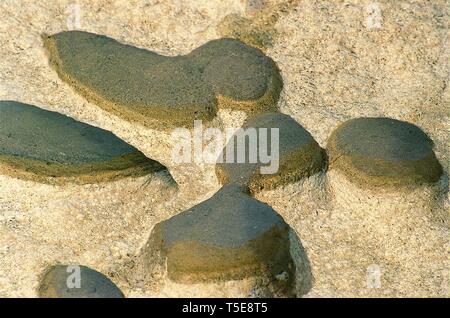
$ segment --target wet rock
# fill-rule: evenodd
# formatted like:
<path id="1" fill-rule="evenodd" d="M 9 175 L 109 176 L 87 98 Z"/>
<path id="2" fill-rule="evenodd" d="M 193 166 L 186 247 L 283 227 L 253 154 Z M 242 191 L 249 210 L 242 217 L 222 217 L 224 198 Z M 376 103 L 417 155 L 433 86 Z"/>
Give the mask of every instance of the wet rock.
<path id="1" fill-rule="evenodd" d="M 44 298 L 122 298 L 125 296 L 112 281 L 102 274 L 94 270 L 84 266 L 56 265 L 49 269 L 45 274 L 39 288 L 39 297 Z"/>
<path id="2" fill-rule="evenodd" d="M 153 52 L 120 43 L 108 37 L 80 31 L 68 31 L 49 36 L 44 36 L 44 42 L 50 54 L 50 61 L 62 79 L 75 87 L 78 92 L 107 110 L 129 120 L 164 129 L 177 126 L 192 126 L 194 119 L 210 120 L 214 117 L 219 107 L 236 108 L 249 112 L 254 112 L 264 109 L 275 108 L 283 84 L 275 63 L 258 50 L 247 46 L 237 40 L 227 39 L 212 40 L 185 56 L 168 57 L 159 55 Z"/>
<path id="3" fill-rule="evenodd" d="M 189 56 L 198 63 L 205 66 L 203 76 L 204 80 L 211 84 L 219 100 L 219 106 L 226 108 L 230 108 L 251 113 L 258 111 L 271 109 L 278 110 L 276 105 L 282 86 L 282 79 L 274 62 L 257 49 L 248 46 L 238 40 L 228 39 L 211 40 L 202 46 L 191 52 Z"/>
<path id="4" fill-rule="evenodd" d="M 433 142 L 421 129 L 414 125 L 406 122 L 388 118 L 356 118 L 348 121 L 339 126 L 330 136 L 327 147 L 330 159 L 330 168 L 336 168 L 343 172 L 348 178 L 361 184 L 380 186 L 413 185 L 424 183 L 429 183 L 438 181 L 442 173 L 442 168 L 433 151 Z"/>
<path id="5" fill-rule="evenodd" d="M 243 188 L 235 183 L 223 187 L 214 196 L 186 211 L 156 225 L 149 240 L 148 251 L 158 251 L 163 263 L 167 262 L 168 277 L 173 281 L 181 283 L 201 283 L 223 281 L 238 280 L 250 277 L 264 278 L 272 284 L 270 288 L 287 292 L 290 290 L 294 275 L 294 270 L 289 250 L 289 227 L 279 215 L 269 206 L 252 198 L 243 192 Z"/>
<path id="6" fill-rule="evenodd" d="M 13 101 L 0 101 L 0 171 L 11 176 L 45 182 L 59 182 L 69 178 L 81 183 L 89 183 L 115 179 L 120 177 L 131 176 L 140 176 L 165 169 L 166 168 L 157 162 L 147 158 L 140 152 L 117 137 L 110 132 L 77 121 L 69 117 L 33 106 Z"/>
<path id="7" fill-rule="evenodd" d="M 308 177 L 324 169 L 326 164 L 326 157 L 324 152 L 311 135 L 290 116 L 278 113 L 270 113 L 254 117 L 245 123 L 242 133 L 238 131 L 219 157 L 223 161 L 216 164 L 216 173 L 222 184 L 231 182 L 250 187 L 250 192 L 254 193 L 264 189 L 272 189 L 278 186 L 297 181 L 303 178 Z M 243 132 L 247 132 L 250 137 L 252 127 L 258 136 L 258 145 L 253 147 L 249 143 L 245 148 L 245 162 L 238 160 L 239 148 L 243 148 Z M 276 146 L 276 134 L 272 140 L 272 129 L 278 129 L 278 146 Z M 270 162 L 265 162 L 261 154 L 269 155 Z M 267 140 L 267 149 L 261 146 L 262 140 Z M 231 149 L 232 160 L 228 162 L 227 154 Z M 267 135 L 262 134 L 261 128 L 266 128 Z M 257 155 L 257 161 L 251 159 L 253 155 Z M 271 171 L 270 167 L 277 168 L 276 171 Z"/>

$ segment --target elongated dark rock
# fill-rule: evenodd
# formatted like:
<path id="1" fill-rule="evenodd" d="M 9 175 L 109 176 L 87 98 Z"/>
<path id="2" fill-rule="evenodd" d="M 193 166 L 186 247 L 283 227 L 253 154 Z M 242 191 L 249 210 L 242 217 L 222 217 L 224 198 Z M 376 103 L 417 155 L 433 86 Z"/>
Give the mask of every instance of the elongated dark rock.
<path id="1" fill-rule="evenodd" d="M 72 177 L 76 182 L 87 183 L 110 180 L 126 176 L 140 176 L 165 169 L 166 168 L 157 162 L 147 158 L 135 148 L 129 145 L 108 131 L 79 122 L 71 118 L 55 112 L 45 110 L 34 106 L 13 101 L 0 101 L 0 171 L 11 176 L 45 182 L 58 182 Z"/>
<path id="2" fill-rule="evenodd" d="M 39 297 L 44 298 L 122 298 L 125 296 L 114 283 L 104 275 L 94 270 L 84 266 L 60 265 L 56 265 L 49 269 L 45 274 L 41 282 L 39 289 Z"/>
<path id="3" fill-rule="evenodd" d="M 284 221 L 271 207 L 248 196 L 239 185 L 231 184 L 223 187 L 211 198 L 186 211 L 156 225 L 153 231 L 147 247 L 149 251 L 157 250 L 162 258 L 167 261 L 168 277 L 177 282 L 190 283 L 237 280 L 249 277 L 264 277 L 282 289 L 290 289 L 294 275 L 294 270 L 289 250 L 289 227 Z M 276 279 L 280 275 L 285 278 L 282 280 Z"/>
<path id="4" fill-rule="evenodd" d="M 121 43 L 105 36 L 79 31 L 68 31 L 44 37 L 44 42 L 50 54 L 50 61 L 62 79 L 72 85 L 79 93 L 100 106 L 126 119 L 163 129 L 176 126 L 191 126 L 194 119 L 211 120 L 216 114 L 218 107 L 222 107 L 240 109 L 250 113 L 271 109 L 276 109 L 276 105 L 282 85 L 282 81 L 275 63 L 258 50 L 233 39 L 222 39 L 211 41 L 188 54 L 184 56 L 169 57 Z"/>
<path id="5" fill-rule="evenodd" d="M 344 173 L 350 179 L 363 185 L 382 186 L 413 185 L 438 181 L 442 173 L 442 168 L 433 151 L 433 142 L 419 127 L 406 122 L 388 118 L 357 118 L 348 121 L 339 126 L 330 136 L 327 147 L 331 163 L 330 167 L 338 169 Z"/>

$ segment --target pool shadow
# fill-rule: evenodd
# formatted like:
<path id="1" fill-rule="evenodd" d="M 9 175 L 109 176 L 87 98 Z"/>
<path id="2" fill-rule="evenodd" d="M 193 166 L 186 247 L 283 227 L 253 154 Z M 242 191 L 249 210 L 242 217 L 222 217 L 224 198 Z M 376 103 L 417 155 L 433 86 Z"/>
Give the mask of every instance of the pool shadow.
<path id="1" fill-rule="evenodd" d="M 311 269 L 311 265 L 309 259 L 305 250 L 295 230 L 291 229 L 289 234 L 290 242 L 290 251 L 296 268 L 295 275 L 295 292 L 297 297 L 301 297 L 308 293 L 311 289 L 313 285 L 314 279 Z"/>

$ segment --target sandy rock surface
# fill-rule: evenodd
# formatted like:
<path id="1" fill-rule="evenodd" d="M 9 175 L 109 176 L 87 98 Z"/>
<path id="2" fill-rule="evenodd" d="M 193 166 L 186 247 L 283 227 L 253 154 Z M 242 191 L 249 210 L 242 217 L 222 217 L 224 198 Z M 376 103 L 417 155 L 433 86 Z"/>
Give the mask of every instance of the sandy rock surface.
<path id="1" fill-rule="evenodd" d="M 128 279 L 135 258 L 145 244 L 154 225 L 208 198 L 219 188 L 213 165 L 173 163 L 171 151 L 177 140 L 168 132 L 154 130 L 122 120 L 87 101 L 61 80 L 50 66 L 40 35 L 75 29 L 106 35 L 119 41 L 167 55 L 186 54 L 207 41 L 221 37 L 220 25 L 226 16 L 233 14 L 248 19 L 249 32 L 261 24 L 265 33 L 242 34 L 242 39 L 261 44 L 261 49 L 279 65 L 284 85 L 278 105 L 282 112 L 291 116 L 309 131 L 322 148 L 326 147 L 328 137 L 340 123 L 355 117 L 384 116 L 410 122 L 418 126 L 433 140 L 435 153 L 444 170 L 439 182 L 412 189 L 406 188 L 373 190 L 353 184 L 337 171 L 330 170 L 275 190 L 260 192 L 255 198 L 271 205 L 295 232 L 291 252 L 297 267 L 297 295 L 310 297 L 331 296 L 449 296 L 449 214 L 448 171 L 450 167 L 450 146 L 448 135 L 450 120 L 450 73 L 449 8 L 446 0 L 428 1 L 269 1 L 260 9 L 249 8 L 245 1 L 157 1 L 26 1 L 7 0 L 0 3 L 0 99 L 20 101 L 49 109 L 110 131 L 151 158 L 165 164 L 178 186 L 165 174 L 93 185 L 57 187 L 0 176 L 0 296 L 37 296 L 38 283 L 47 268 L 58 263 L 80 263 L 105 274 L 128 296 L 140 297 L 145 296 L 184 295 L 183 291 L 192 288 L 174 283 L 166 284 L 163 289 L 151 283 L 144 288 Z M 239 284 L 230 282 L 220 285 L 195 285 L 197 295 L 246 296 Z M 210 125 L 221 127 L 239 127 L 245 120 L 244 113 L 222 111 Z M 266 35 L 270 35 L 270 41 L 258 41 Z"/>

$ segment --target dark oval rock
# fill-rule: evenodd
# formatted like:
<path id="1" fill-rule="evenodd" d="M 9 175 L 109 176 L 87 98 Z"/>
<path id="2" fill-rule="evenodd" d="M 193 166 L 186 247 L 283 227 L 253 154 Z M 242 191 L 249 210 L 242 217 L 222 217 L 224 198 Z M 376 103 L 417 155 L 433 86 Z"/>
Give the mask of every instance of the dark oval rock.
<path id="1" fill-rule="evenodd" d="M 138 176 L 166 169 L 162 165 L 146 157 L 135 148 L 129 145 L 108 131 L 79 122 L 71 118 L 55 112 L 45 110 L 34 106 L 13 101 L 0 101 L 0 170 L 4 173 L 19 177 L 42 181 L 67 177 L 77 177 L 82 182 L 90 182 L 114 179 L 118 177 L 131 175 Z"/>
<path id="2" fill-rule="evenodd" d="M 216 93 L 222 96 L 226 96 L 235 100 L 255 100 L 262 97 L 266 93 L 269 88 L 273 90 L 276 83 L 277 89 L 281 91 L 282 81 L 275 63 L 258 49 L 246 45 L 240 41 L 232 39 L 224 39 L 212 40 L 191 52 L 189 56 L 200 64 L 205 66 L 203 78 L 213 86 Z"/>
<path id="3" fill-rule="evenodd" d="M 56 265 L 49 269 L 45 274 L 41 282 L 39 289 L 39 297 L 44 298 L 122 298 L 125 296 L 114 283 L 104 275 L 94 270 L 84 266 L 74 265 Z"/>
<path id="4" fill-rule="evenodd" d="M 281 288 L 290 289 L 294 274 L 294 270 L 289 250 L 289 227 L 284 221 L 271 207 L 248 196 L 239 185 L 231 184 L 223 187 L 214 196 L 190 209 L 156 225 L 148 242 L 154 242 L 146 248 L 159 250 L 163 258 L 167 260 L 167 269 L 169 278 L 177 282 L 188 283 L 237 280 L 249 277 L 267 277 Z M 279 283 L 275 277 L 281 273 L 288 278 Z"/>
<path id="5" fill-rule="evenodd" d="M 270 107 L 275 108 L 281 89 L 282 81 L 275 63 L 258 50 L 247 46 L 237 40 L 223 39 L 212 41 L 184 56 L 169 57 L 121 43 L 105 36 L 79 31 L 68 31 L 44 37 L 44 43 L 50 54 L 50 61 L 58 73 L 61 79 L 74 86 L 76 90 L 88 99 L 109 111 L 129 120 L 164 129 L 177 126 L 192 126 L 194 119 L 210 120 L 215 116 L 218 107 L 238 108 L 250 112 Z"/>
<path id="6" fill-rule="evenodd" d="M 290 116 L 279 113 L 271 113 L 259 115 L 249 119 L 242 128 L 245 131 L 252 127 L 258 136 L 258 141 L 257 148 L 252 148 L 248 143 L 245 149 L 245 162 L 242 163 L 238 162 L 238 152 L 239 138 L 242 142 L 242 135 L 236 134 L 224 150 L 220 158 L 223 162 L 218 162 L 216 166 L 216 173 L 222 184 L 230 182 L 237 183 L 248 186 L 251 192 L 254 193 L 264 189 L 272 189 L 278 186 L 297 181 L 303 178 L 308 177 L 324 169 L 326 165 L 326 156 L 323 150 L 317 143 L 308 131 L 307 131 L 293 119 Z M 262 162 L 260 155 L 262 150 L 265 154 L 270 154 L 271 161 L 278 160 L 278 168 L 275 172 L 271 173 L 262 172 L 261 167 L 266 167 L 272 164 Z M 278 154 L 271 154 L 272 142 L 271 129 L 278 129 Z M 232 142 L 234 142 L 234 152 L 232 162 L 227 163 L 227 151 L 232 148 Z M 261 149 L 261 141 L 265 139 L 267 140 L 268 151 Z M 258 156 L 257 162 L 250 160 L 250 152 L 256 153 Z M 266 128 L 267 136 L 261 134 L 260 128 Z M 273 151 L 276 152 L 274 147 Z"/>
<path id="7" fill-rule="evenodd" d="M 50 61 L 58 73 L 61 79 L 73 85 L 83 96 L 109 111 L 128 119 L 146 123 L 147 117 L 159 120 L 165 124 L 171 123 L 180 124 L 187 119 L 208 119 L 214 116 L 216 107 L 214 94 L 210 86 L 201 79 L 201 71 L 199 66 L 179 57 L 172 58 L 159 55 L 155 53 L 118 42 L 108 37 L 91 33 L 79 31 L 66 31 L 44 38 L 44 42 L 50 54 Z"/>
<path id="8" fill-rule="evenodd" d="M 357 118 L 348 121 L 339 126 L 330 136 L 327 147 L 332 168 L 336 168 L 343 172 L 347 177 L 359 183 L 379 186 L 398 185 L 411 185 L 438 181 L 442 173 L 442 168 L 433 151 L 433 141 L 418 127 L 409 123 L 389 118 Z"/>

